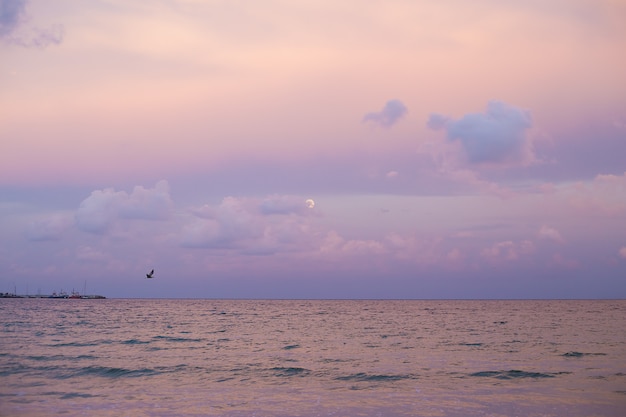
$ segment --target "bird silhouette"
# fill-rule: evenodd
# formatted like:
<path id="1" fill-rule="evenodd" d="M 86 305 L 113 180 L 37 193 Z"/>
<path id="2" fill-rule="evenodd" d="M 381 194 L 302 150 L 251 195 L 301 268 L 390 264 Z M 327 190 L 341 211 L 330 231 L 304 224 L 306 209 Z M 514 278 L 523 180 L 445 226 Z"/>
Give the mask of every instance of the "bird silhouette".
<path id="1" fill-rule="evenodd" d="M 146 278 L 153 278 L 154 273 L 154 269 L 152 269 L 150 273 L 146 274 Z"/>

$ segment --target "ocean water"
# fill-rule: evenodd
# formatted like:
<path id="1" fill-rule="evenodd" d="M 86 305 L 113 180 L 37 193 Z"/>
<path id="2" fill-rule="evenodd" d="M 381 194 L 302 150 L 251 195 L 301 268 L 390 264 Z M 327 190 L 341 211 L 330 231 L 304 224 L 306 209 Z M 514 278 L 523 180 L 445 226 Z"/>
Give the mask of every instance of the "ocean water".
<path id="1" fill-rule="evenodd" d="M 268 300 L 0 299 L 0 416 L 386 416 L 626 416 L 626 300 L 554 301 L 392 301 L 386 300 L 338 301 Z"/>

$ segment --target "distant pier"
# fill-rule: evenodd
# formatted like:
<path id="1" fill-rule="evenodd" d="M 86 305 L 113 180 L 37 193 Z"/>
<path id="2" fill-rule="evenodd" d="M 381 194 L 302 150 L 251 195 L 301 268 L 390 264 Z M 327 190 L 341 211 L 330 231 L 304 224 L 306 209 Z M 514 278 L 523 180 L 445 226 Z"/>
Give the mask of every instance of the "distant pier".
<path id="1" fill-rule="evenodd" d="M 48 295 L 36 294 L 38 295 L 20 295 L 12 293 L 0 293 L 0 298 L 33 298 L 56 299 L 106 299 L 106 297 L 101 295 L 82 295 L 74 292 L 69 294 L 63 292 L 59 293 L 55 293 Z"/>

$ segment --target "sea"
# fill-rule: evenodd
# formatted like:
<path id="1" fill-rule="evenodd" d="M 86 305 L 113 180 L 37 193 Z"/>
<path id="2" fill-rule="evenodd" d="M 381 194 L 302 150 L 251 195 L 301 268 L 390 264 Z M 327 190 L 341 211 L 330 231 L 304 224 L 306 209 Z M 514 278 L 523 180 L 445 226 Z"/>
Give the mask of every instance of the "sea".
<path id="1" fill-rule="evenodd" d="M 224 300 L 202 299 L 0 299 L 0 416 L 219 416 L 244 417 L 385 416 L 626 416 L 626 300 Z"/>

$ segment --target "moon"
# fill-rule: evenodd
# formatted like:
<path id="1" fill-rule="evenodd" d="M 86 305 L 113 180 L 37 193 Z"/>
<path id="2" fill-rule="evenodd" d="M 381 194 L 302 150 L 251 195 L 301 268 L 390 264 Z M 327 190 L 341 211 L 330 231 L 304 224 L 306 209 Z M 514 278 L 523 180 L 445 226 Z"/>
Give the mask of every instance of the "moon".
<path id="1" fill-rule="evenodd" d="M 307 199 L 305 202 L 306 206 L 311 209 L 314 208 L 315 204 L 314 200 L 312 199 Z"/>

